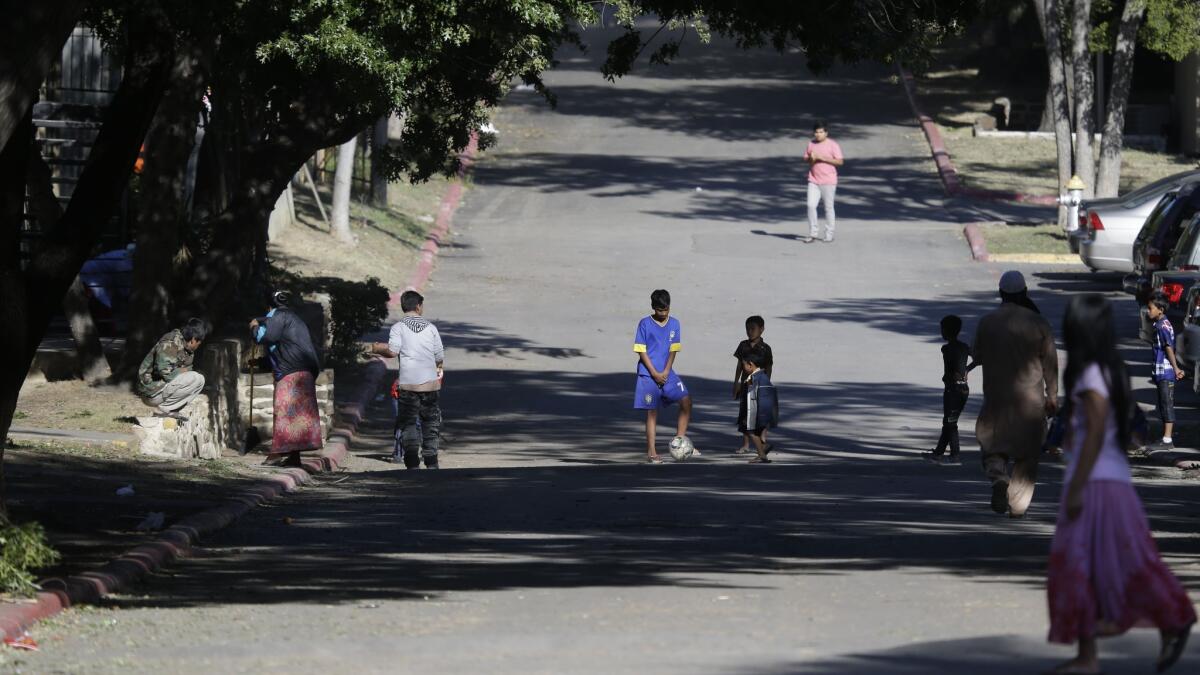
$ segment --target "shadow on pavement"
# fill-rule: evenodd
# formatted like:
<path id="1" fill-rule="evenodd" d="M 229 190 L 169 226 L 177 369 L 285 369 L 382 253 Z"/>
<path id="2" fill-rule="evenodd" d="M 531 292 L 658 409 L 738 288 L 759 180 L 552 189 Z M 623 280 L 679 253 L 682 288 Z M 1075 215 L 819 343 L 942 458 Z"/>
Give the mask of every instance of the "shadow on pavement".
<path id="1" fill-rule="evenodd" d="M 930 673 L 970 673 L 974 675 L 1010 675 L 1014 673 L 1035 673 L 1050 669 L 1074 656 L 1073 648 L 1011 635 L 924 643 L 897 648 L 769 667 L 751 667 L 741 671 L 746 675 L 841 675 L 847 673 L 858 675 L 924 675 Z M 1158 636 L 1156 631 L 1135 630 L 1125 636 L 1100 642 L 1101 664 L 1107 674 L 1152 672 L 1154 660 L 1157 656 Z M 1195 648 L 1191 649 L 1170 672 L 1193 673 L 1200 667 Z"/>
<path id="2" fill-rule="evenodd" d="M 664 216 L 679 227 L 692 228 L 692 221 L 716 221 L 745 224 L 794 222 L 802 212 L 807 199 L 806 168 L 795 162 L 795 156 L 785 155 L 740 160 L 603 154 L 522 153 L 510 156 L 500 153 L 477 169 L 478 180 L 491 186 L 517 187 L 539 192 L 569 192 L 609 198 L 646 197 L 647 214 Z M 899 159 L 865 159 L 856 159 L 839 186 L 837 210 L 839 220 L 928 222 L 932 214 L 941 212 L 941 188 L 925 168 Z M 690 195 L 685 204 L 674 210 L 664 210 L 657 194 Z"/>

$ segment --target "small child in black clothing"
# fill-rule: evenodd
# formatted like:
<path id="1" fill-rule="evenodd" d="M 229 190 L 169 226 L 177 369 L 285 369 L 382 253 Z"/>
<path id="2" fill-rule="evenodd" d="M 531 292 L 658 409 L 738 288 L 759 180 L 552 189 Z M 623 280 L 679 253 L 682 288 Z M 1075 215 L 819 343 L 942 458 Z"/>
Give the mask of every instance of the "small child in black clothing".
<path id="1" fill-rule="evenodd" d="M 751 350 L 742 361 L 745 380 L 742 387 L 743 392 L 743 401 L 739 415 L 738 428 L 754 442 L 756 449 L 756 456 L 751 459 L 751 463 L 770 463 L 768 456 L 774 447 L 765 440 L 766 429 L 775 427 L 778 422 L 778 399 L 775 388 L 771 383 L 769 376 L 763 367 L 766 357 L 761 350 Z"/>
<path id="2" fill-rule="evenodd" d="M 967 374 L 975 365 L 967 365 L 971 355 L 969 345 L 957 339 L 962 327 L 962 320 L 956 315 L 946 315 L 940 322 L 941 333 L 946 342 L 941 348 L 944 370 L 942 380 L 944 385 L 943 400 L 943 421 L 941 434 L 936 447 L 923 455 L 927 460 L 940 464 L 959 464 L 960 443 L 958 429 L 958 419 L 966 404 L 969 394 Z M 945 456 L 947 445 L 950 450 L 949 457 Z"/>
<path id="3" fill-rule="evenodd" d="M 765 321 L 761 316 L 755 315 L 747 318 L 745 324 L 747 339 L 740 342 L 735 351 L 734 355 L 737 360 L 733 385 L 733 397 L 739 400 L 739 420 L 745 417 L 746 398 L 743 394 L 743 386 L 748 377 L 744 367 L 743 361 L 748 354 L 755 351 L 760 352 L 764 357 L 762 368 L 769 378 L 773 368 L 773 355 L 770 346 L 761 338 L 765 328 Z M 743 433 L 743 441 L 736 454 L 748 454 L 751 439 L 749 433 Z"/>

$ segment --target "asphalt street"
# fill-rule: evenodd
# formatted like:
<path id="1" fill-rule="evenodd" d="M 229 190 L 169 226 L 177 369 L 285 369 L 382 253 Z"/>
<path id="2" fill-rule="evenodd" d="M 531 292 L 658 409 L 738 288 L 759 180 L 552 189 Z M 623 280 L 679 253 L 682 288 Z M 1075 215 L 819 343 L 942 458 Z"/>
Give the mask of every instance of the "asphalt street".
<path id="1" fill-rule="evenodd" d="M 995 305 L 1000 266 L 973 263 L 916 132 L 901 90 L 886 70 L 846 69 L 815 79 L 799 54 L 744 53 L 724 43 L 690 47 L 670 68 L 643 68 L 613 85 L 599 75 L 600 36 L 591 32 L 589 54 L 567 53 L 547 79 L 560 100 L 552 111 L 532 91 L 516 90 L 496 117 L 501 143 L 483 157 L 428 290 L 426 309 L 447 342 L 443 470 L 405 472 L 379 459 L 388 452 L 388 407 L 379 403 L 348 471 L 262 509 L 213 538 L 197 556 L 102 608 L 69 612 L 37 629 L 44 651 L 25 658 L 26 672 L 335 673 L 1034 673 L 1071 655 L 1048 643 L 1043 575 L 1062 471 L 1048 465 L 1027 519 L 1014 521 L 992 514 L 972 434 L 977 392 L 964 415 L 964 465 L 933 467 L 916 457 L 937 439 L 941 397 L 938 321 L 947 312 L 963 316 L 968 339 L 979 317 Z M 640 416 L 631 409 L 634 380 L 633 332 L 655 288 L 670 289 L 683 337 L 677 368 L 697 401 L 691 436 L 704 457 L 680 464 L 644 465 Z M 738 444 L 730 382 L 746 315 L 764 315 L 784 412 L 773 465 L 751 465 L 730 453 Z M 1173 471 L 1139 470 L 1138 485 L 1167 559 L 1192 590 L 1200 584 L 1194 484 Z M 824 118 L 845 152 L 836 243 L 802 244 L 806 167 L 798 160 L 814 118 Z M 1023 267 L 1044 312 L 1057 324 L 1067 297 L 1081 291 L 1107 292 L 1132 316 L 1113 279 L 1066 267 Z M 1107 673 L 1148 672 L 1157 649 L 1156 633 L 1137 631 L 1101 645 Z M 1177 672 L 1200 672 L 1200 648 L 1192 648 Z M 1134 373 L 1145 375 L 1145 354 L 1131 351 Z"/>

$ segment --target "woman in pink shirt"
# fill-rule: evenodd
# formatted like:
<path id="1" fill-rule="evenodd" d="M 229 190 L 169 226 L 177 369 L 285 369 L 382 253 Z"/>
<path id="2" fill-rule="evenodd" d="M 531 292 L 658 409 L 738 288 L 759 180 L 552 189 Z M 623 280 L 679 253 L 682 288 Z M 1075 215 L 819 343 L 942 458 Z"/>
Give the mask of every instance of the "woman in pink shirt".
<path id="1" fill-rule="evenodd" d="M 843 165 L 843 153 L 837 142 L 829 138 L 825 123 L 819 120 L 814 126 L 812 139 L 807 145 L 803 158 L 809 164 L 807 200 L 809 235 L 804 241 L 808 243 L 815 241 L 833 242 L 836 222 L 834 205 L 838 174 L 837 168 Z M 824 237 L 820 238 L 817 212 L 818 202 L 823 202 L 826 220 L 826 231 Z"/>
<path id="2" fill-rule="evenodd" d="M 1121 634 L 1135 626 L 1157 627 L 1162 639 L 1156 672 L 1162 672 L 1178 661 L 1197 616 L 1186 591 L 1163 562 L 1152 537 L 1145 512 L 1133 485 L 1124 449 L 1129 443 L 1133 400 L 1124 363 L 1117 350 L 1111 303 L 1098 294 L 1073 297 L 1066 312 L 1063 333 L 1068 355 L 1063 388 L 1070 393 L 1063 412 L 1067 421 L 1065 485 L 1049 559 L 1047 586 L 1051 642 L 1079 645 L 1076 658 L 1055 668 L 1051 673 L 1099 673 L 1097 638 Z"/>

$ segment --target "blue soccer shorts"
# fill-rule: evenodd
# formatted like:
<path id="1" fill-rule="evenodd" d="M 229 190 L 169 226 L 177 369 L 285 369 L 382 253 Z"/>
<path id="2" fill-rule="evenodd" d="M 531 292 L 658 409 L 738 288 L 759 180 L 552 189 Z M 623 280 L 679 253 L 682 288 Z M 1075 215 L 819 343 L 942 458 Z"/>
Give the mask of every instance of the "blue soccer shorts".
<path id="1" fill-rule="evenodd" d="M 684 383 L 673 370 L 669 372 L 667 382 L 662 388 L 652 378 L 646 375 L 638 375 L 634 401 L 634 409 L 645 410 L 657 410 L 680 401 L 690 395 Z"/>

